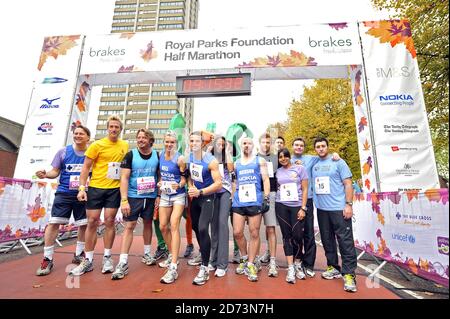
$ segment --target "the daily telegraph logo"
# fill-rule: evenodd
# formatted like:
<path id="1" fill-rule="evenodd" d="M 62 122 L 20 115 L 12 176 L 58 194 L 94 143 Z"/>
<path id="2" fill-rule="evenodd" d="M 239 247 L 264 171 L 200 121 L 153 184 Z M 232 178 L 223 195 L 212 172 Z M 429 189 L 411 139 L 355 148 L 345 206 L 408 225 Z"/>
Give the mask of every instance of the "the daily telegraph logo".
<path id="1" fill-rule="evenodd" d="M 40 107 L 40 109 L 56 109 L 60 107 L 60 105 L 59 104 L 55 104 L 53 103 L 61 98 L 60 97 L 52 99 L 46 98 L 41 100 L 44 102 Z"/>
<path id="2" fill-rule="evenodd" d="M 440 254 L 447 255 L 448 257 L 449 253 L 449 238 L 447 237 L 437 237 L 437 241 L 438 251 Z"/>
<path id="3" fill-rule="evenodd" d="M 42 83 L 43 84 L 55 84 L 67 82 L 68 80 L 63 78 L 57 77 L 47 77 L 46 79 L 45 77 Z"/>
<path id="4" fill-rule="evenodd" d="M 37 128 L 38 131 L 38 135 L 50 135 L 53 128 L 53 124 L 50 122 L 44 122 Z M 40 132 L 42 133 L 39 133 Z"/>
<path id="5" fill-rule="evenodd" d="M 390 78 L 409 77 L 410 77 L 412 73 L 407 65 L 402 67 L 391 67 L 381 68 L 383 67 L 376 68 L 376 77 L 386 79 Z"/>
<path id="6" fill-rule="evenodd" d="M 379 97 L 379 101 L 381 105 L 391 105 L 406 106 L 410 106 L 414 105 L 414 98 L 409 94 L 388 94 L 386 95 L 380 95 Z"/>

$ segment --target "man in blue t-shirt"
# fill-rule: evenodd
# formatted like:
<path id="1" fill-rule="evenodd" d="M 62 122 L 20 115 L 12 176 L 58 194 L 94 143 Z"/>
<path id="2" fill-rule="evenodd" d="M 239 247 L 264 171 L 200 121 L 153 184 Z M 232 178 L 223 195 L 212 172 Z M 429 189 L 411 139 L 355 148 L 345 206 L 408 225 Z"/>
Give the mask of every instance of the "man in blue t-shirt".
<path id="1" fill-rule="evenodd" d="M 85 233 L 87 222 L 85 206 L 85 202 L 79 202 L 77 196 L 81 170 L 85 157 L 84 153 L 90 138 L 90 130 L 82 125 L 76 127 L 73 133 L 73 138 L 74 144 L 66 146 L 57 152 L 51 164 L 52 168 L 50 171 L 40 170 L 36 172 L 36 176 L 41 179 L 47 178 L 52 179 L 56 178 L 60 175 L 59 183 L 51 211 L 51 216 L 45 229 L 44 242 L 44 257 L 39 268 L 37 269 L 36 274 L 38 276 L 48 275 L 54 266 L 53 259 L 55 241 L 58 235 L 59 229 L 61 224 L 68 224 L 72 213 L 75 221 L 75 226 L 78 226 L 78 232 L 76 250 L 72 263 L 79 264 L 84 256 L 85 237 Z"/>
<path id="2" fill-rule="evenodd" d="M 357 259 L 352 230 L 352 217 L 353 213 L 352 209 L 353 199 L 352 174 L 348 166 L 344 160 L 333 161 L 328 152 L 328 140 L 325 138 L 317 138 L 314 142 L 314 148 L 319 157 L 319 161 L 312 167 L 312 180 L 314 195 L 314 203 L 317 208 L 317 213 L 318 221 L 321 237 L 327 260 L 327 270 L 321 274 L 323 279 L 331 279 L 344 277 L 344 291 L 357 292 L 356 284 L 355 271 L 357 264 Z M 337 238 L 342 261 L 342 272 L 338 262 L 336 239 Z"/>

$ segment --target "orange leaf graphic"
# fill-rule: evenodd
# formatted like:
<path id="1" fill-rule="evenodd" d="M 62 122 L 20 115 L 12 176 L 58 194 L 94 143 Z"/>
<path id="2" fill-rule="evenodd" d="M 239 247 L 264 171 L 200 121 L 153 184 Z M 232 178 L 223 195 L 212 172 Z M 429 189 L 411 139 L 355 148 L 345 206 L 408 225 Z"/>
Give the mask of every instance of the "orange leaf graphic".
<path id="1" fill-rule="evenodd" d="M 418 273 L 418 268 L 413 259 L 411 258 L 409 258 L 407 263 L 410 269 L 413 273 L 417 275 Z"/>
<path id="2" fill-rule="evenodd" d="M 363 149 L 364 151 L 368 151 L 370 148 L 370 144 L 369 144 L 367 139 L 366 139 L 363 145 Z"/>
<path id="3" fill-rule="evenodd" d="M 371 168 L 369 164 L 368 163 L 364 163 L 363 168 L 362 166 L 363 174 L 365 175 L 369 174 Z"/>
<path id="4" fill-rule="evenodd" d="M 419 190 L 409 190 L 411 191 L 407 191 L 406 193 L 408 200 L 408 202 L 412 202 L 410 201 L 415 198 L 418 199 Z"/>
<path id="5" fill-rule="evenodd" d="M 369 179 L 366 179 L 365 181 L 365 185 L 368 190 L 370 190 L 371 184 Z"/>
<path id="6" fill-rule="evenodd" d="M 378 215 L 377 213 L 377 218 L 379 222 L 383 225 L 385 224 L 384 216 L 380 213 Z"/>
<path id="7" fill-rule="evenodd" d="M 128 39 L 132 38 L 135 34 L 134 32 L 128 32 L 126 33 L 121 33 L 120 37 L 118 38 L 124 38 Z"/>
<path id="8" fill-rule="evenodd" d="M 425 195 L 431 203 L 433 201 L 439 202 L 441 198 L 441 196 L 439 192 L 437 190 L 433 189 L 430 189 L 425 191 Z"/>

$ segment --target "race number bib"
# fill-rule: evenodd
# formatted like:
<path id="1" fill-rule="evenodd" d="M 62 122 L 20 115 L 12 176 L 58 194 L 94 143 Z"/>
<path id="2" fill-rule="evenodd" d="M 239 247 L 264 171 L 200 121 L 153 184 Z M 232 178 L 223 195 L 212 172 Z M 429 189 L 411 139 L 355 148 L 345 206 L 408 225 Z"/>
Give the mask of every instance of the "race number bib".
<path id="1" fill-rule="evenodd" d="M 219 164 L 219 171 L 222 178 L 224 178 L 224 166 L 223 164 Z"/>
<path id="2" fill-rule="evenodd" d="M 140 195 L 152 193 L 155 191 L 156 187 L 155 179 L 154 176 L 149 176 L 151 177 L 139 177 L 137 180 L 137 194 Z"/>
<path id="3" fill-rule="evenodd" d="M 272 162 L 267 162 L 267 166 L 268 176 L 269 178 L 273 178 L 274 176 L 274 171 Z"/>
<path id="4" fill-rule="evenodd" d="M 297 201 L 299 200 L 298 193 L 297 184 L 295 183 L 286 183 L 288 184 L 284 184 L 280 185 L 280 200 L 284 202 L 293 201 Z"/>
<path id="5" fill-rule="evenodd" d="M 160 189 L 162 193 L 167 195 L 171 195 L 176 193 L 176 190 L 172 188 L 172 185 L 176 182 L 168 181 L 163 181 L 162 180 Z"/>
<path id="6" fill-rule="evenodd" d="M 69 190 L 78 190 L 79 185 L 79 181 L 80 177 L 79 175 L 71 175 L 69 181 Z"/>
<path id="7" fill-rule="evenodd" d="M 120 166 L 120 162 L 109 162 L 108 165 L 107 177 L 108 179 L 119 180 L 120 178 L 120 173 L 121 169 Z"/>
<path id="8" fill-rule="evenodd" d="M 69 179 L 69 190 L 78 190 L 79 186 L 80 176 L 78 175 L 71 175 Z M 86 188 L 89 184 L 89 177 L 86 183 Z"/>
<path id="9" fill-rule="evenodd" d="M 203 166 L 192 163 L 190 165 L 190 170 L 191 178 L 195 181 L 202 183 L 203 183 L 202 173 L 203 169 Z"/>
<path id="10" fill-rule="evenodd" d="M 315 190 L 316 194 L 330 194 L 330 183 L 329 178 L 328 176 L 324 176 L 322 177 L 316 177 L 315 180 Z"/>
<path id="11" fill-rule="evenodd" d="M 242 184 L 244 185 L 239 185 L 239 189 L 238 193 L 239 197 L 239 201 L 242 203 L 252 202 L 256 202 L 257 200 L 256 192 L 256 188 L 255 184 Z"/>

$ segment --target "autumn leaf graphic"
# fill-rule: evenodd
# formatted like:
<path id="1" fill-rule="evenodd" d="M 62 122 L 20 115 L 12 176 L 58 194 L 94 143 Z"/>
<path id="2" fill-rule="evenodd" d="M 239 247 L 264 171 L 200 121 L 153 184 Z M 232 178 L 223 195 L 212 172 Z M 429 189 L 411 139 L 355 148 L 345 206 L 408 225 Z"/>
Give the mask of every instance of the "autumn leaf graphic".
<path id="1" fill-rule="evenodd" d="M 383 214 L 379 213 L 378 212 L 377 217 L 378 221 L 383 225 L 385 224 L 385 220 Z"/>
<path id="2" fill-rule="evenodd" d="M 237 67 L 287 67 L 310 66 L 315 66 L 318 64 L 314 60 L 314 58 L 306 56 L 304 53 L 295 51 L 291 49 L 289 54 L 280 52 L 276 55 L 263 57 L 257 57 L 252 61 L 248 62 L 244 62 Z"/>
<path id="3" fill-rule="evenodd" d="M 87 108 L 86 105 L 86 97 L 90 89 L 90 85 L 86 82 L 84 80 L 80 87 L 78 94 L 77 92 L 76 103 L 77 107 L 80 112 L 85 112 Z"/>
<path id="4" fill-rule="evenodd" d="M 73 35 L 71 36 L 59 36 L 45 37 L 38 66 L 38 70 L 40 71 L 45 63 L 48 57 L 52 57 L 56 60 L 59 55 L 65 55 L 69 49 L 73 48 L 73 47 L 77 46 L 76 40 L 80 39 L 80 35 Z"/>
<path id="5" fill-rule="evenodd" d="M 418 199 L 419 191 L 420 190 L 409 190 L 411 191 L 407 191 L 406 193 L 408 200 L 408 202 L 411 202 L 414 198 Z"/>
<path id="6" fill-rule="evenodd" d="M 363 131 L 365 126 L 367 126 L 368 125 L 366 117 L 363 116 L 360 120 L 359 124 L 358 125 L 358 131 L 359 133 Z"/>
<path id="7" fill-rule="evenodd" d="M 370 149 L 370 145 L 367 139 L 366 139 L 363 145 L 363 149 L 364 151 L 368 151 Z"/>
<path id="8" fill-rule="evenodd" d="M 370 155 L 367 159 L 366 163 L 364 163 L 362 168 L 364 176 L 365 175 L 369 174 L 369 173 L 372 167 L 372 160 Z"/>
<path id="9" fill-rule="evenodd" d="M 147 44 L 147 48 L 144 50 L 140 50 L 141 56 L 142 59 L 146 62 L 150 61 L 152 59 L 157 57 L 157 52 L 158 51 L 154 50 L 153 42 L 151 41 Z"/>
<path id="10" fill-rule="evenodd" d="M 365 179 L 365 183 L 364 183 L 367 189 L 370 190 L 371 184 L 369 179 Z"/>
<path id="11" fill-rule="evenodd" d="M 368 22 L 364 22 L 365 26 L 370 28 L 366 33 L 380 39 L 380 43 L 390 43 L 391 47 L 394 47 L 398 44 L 403 43 L 414 59 L 416 57 L 416 53 L 413 42 L 411 34 L 411 29 L 409 21 L 405 20 L 386 20 L 384 21 L 380 21 L 376 24 Z"/>
<path id="12" fill-rule="evenodd" d="M 128 32 L 124 33 L 121 33 L 120 37 L 118 38 L 123 38 L 130 39 L 136 34 L 133 32 Z"/>

